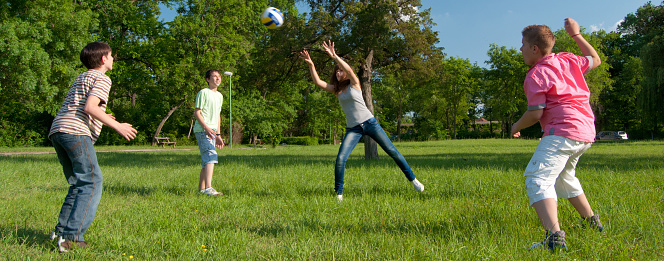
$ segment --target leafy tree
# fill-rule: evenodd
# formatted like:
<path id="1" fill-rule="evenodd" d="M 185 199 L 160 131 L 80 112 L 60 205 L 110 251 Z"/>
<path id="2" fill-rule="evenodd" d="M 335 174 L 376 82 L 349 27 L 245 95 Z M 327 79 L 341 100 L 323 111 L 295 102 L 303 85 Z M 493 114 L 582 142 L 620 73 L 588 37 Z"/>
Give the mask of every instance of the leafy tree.
<path id="1" fill-rule="evenodd" d="M 455 58 L 453 57 L 446 60 L 445 65 L 445 78 L 443 82 L 443 86 L 445 90 L 446 97 L 449 101 L 452 118 L 452 137 L 456 140 L 458 117 L 467 117 L 467 112 L 470 108 L 471 94 L 477 86 L 479 81 L 477 74 L 473 74 L 474 70 L 470 62 L 466 59 Z"/>
<path id="2" fill-rule="evenodd" d="M 95 38 L 87 32 L 96 26 L 91 10 L 73 1 L 55 0 L 51 1 L 41 0 L 6 0 L 0 7 L 0 101 L 0 146 L 19 146 L 44 144 L 53 118 L 62 103 L 71 83 L 78 74 L 85 70 L 79 60 L 80 50 Z"/>
<path id="3" fill-rule="evenodd" d="M 313 28 L 319 28 L 319 32 L 313 33 L 320 39 L 333 39 L 336 43 L 337 53 L 348 58 L 350 64 L 357 67 L 356 71 L 360 79 L 363 96 L 366 104 L 370 111 L 374 112 L 371 85 L 371 79 L 377 69 L 393 64 L 401 64 L 407 68 L 409 64 L 416 62 L 427 56 L 431 56 L 440 50 L 434 47 L 438 41 L 436 32 L 430 30 L 433 24 L 428 11 L 419 12 L 420 0 L 406 0 L 392 1 L 384 0 L 362 1 L 334 1 L 308 0 L 312 11 L 310 23 Z M 376 143 L 367 137 L 365 141 L 365 159 L 378 159 Z"/>
<path id="4" fill-rule="evenodd" d="M 485 76 L 484 95 L 485 99 L 484 104 L 487 119 L 492 120 L 496 119 L 500 121 L 502 126 L 502 133 L 510 133 L 510 129 L 513 124 L 527 108 L 527 101 L 523 91 L 523 82 L 529 66 L 524 63 L 522 56 L 516 49 L 499 46 L 492 44 L 488 53 L 489 57 L 489 61 L 485 62 L 490 66 Z"/>
<path id="5" fill-rule="evenodd" d="M 638 96 L 638 105 L 642 111 L 643 127 L 649 129 L 654 134 L 659 134 L 661 130 L 662 120 L 664 117 L 664 110 L 659 104 L 664 98 L 662 75 L 664 75 L 664 64 L 659 59 L 664 53 L 664 40 L 661 38 L 664 33 L 664 2 L 658 6 L 648 2 L 634 13 L 628 14 L 618 28 L 618 31 L 629 44 L 630 48 L 626 50 L 630 56 L 639 56 L 643 63 L 643 79 L 640 92 Z"/>

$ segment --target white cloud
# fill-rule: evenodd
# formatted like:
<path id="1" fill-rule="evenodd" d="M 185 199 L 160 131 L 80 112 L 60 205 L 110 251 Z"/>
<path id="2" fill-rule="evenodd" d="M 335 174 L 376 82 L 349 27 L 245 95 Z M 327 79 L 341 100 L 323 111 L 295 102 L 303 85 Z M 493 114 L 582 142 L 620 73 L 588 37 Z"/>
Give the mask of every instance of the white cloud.
<path id="1" fill-rule="evenodd" d="M 608 32 L 615 31 L 617 30 L 617 28 L 624 20 L 621 19 L 608 28 L 606 28 L 604 23 L 600 23 L 599 25 L 592 25 L 590 26 L 591 32 L 595 32 L 600 30 L 604 30 Z"/>
<path id="2" fill-rule="evenodd" d="M 620 20 L 614 24 L 612 28 L 611 27 L 611 31 L 616 31 L 618 26 L 623 22 L 624 22 L 624 19 L 622 19 Z"/>

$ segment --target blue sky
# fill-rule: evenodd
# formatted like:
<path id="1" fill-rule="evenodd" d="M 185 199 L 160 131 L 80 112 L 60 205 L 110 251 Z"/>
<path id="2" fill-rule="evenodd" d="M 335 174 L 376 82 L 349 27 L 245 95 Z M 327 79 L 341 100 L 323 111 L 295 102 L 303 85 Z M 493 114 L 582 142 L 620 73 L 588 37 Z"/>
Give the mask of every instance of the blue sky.
<path id="1" fill-rule="evenodd" d="M 431 16 L 436 25 L 434 30 L 439 32 L 439 47 L 445 47 L 444 51 L 447 55 L 463 58 L 475 62 L 482 67 L 487 67 L 484 62 L 488 59 L 487 52 L 492 43 L 510 48 L 520 49 L 521 43 L 521 30 L 525 27 L 532 24 L 543 24 L 549 26 L 553 31 L 563 28 L 565 18 L 570 17 L 574 19 L 588 32 L 602 29 L 606 31 L 614 31 L 617 25 L 627 14 L 632 13 L 649 1 L 645 0 L 566 0 L 544 1 L 506 0 L 499 1 L 489 0 L 450 1 L 446 0 L 422 0 L 423 9 L 431 8 Z M 659 1 L 652 1 L 653 5 L 661 5 Z"/>
<path id="2" fill-rule="evenodd" d="M 437 24 L 433 29 L 439 33 L 439 47 L 445 47 L 444 51 L 447 55 L 467 59 L 472 63 L 476 63 L 482 67 L 486 67 L 487 54 L 490 44 L 494 43 L 500 46 L 518 49 L 521 44 L 521 31 L 525 26 L 533 24 L 546 24 L 554 31 L 563 28 L 564 18 L 570 17 L 575 19 L 579 24 L 589 32 L 599 30 L 614 31 L 617 25 L 627 14 L 632 13 L 649 1 L 645 0 L 554 0 L 550 1 L 524 0 L 471 0 L 465 1 L 443 0 L 421 0 L 424 9 L 430 8 L 433 21 Z M 167 8 L 162 8 L 162 18 L 167 21 L 172 20 L 176 12 Z M 652 1 L 653 5 L 661 5 L 659 1 Z"/>

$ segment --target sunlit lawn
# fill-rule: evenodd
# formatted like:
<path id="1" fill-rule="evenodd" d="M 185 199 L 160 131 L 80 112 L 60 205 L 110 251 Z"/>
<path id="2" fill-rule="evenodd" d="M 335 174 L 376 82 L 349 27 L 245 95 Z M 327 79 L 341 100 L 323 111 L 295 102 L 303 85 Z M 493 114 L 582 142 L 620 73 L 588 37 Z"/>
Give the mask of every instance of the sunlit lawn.
<path id="1" fill-rule="evenodd" d="M 220 162 L 215 169 L 213 186 L 226 195 L 222 199 L 196 195 L 201 160 L 197 147 L 176 147 L 183 150 L 164 149 L 148 152 L 117 152 L 132 147 L 98 147 L 98 156 L 104 176 L 104 194 L 94 222 L 85 237 L 92 244 L 86 249 L 60 255 L 48 237 L 55 224 L 67 187 L 55 154 L 31 154 L 0 156 L 0 259 L 11 259 L 152 260 L 156 259 L 201 260 L 269 260 L 278 259 L 351 260 L 486 259 L 641 260 L 664 259 L 664 142 L 647 142 L 597 143 L 581 158 L 577 171 L 594 211 L 600 215 L 607 231 L 603 234 L 590 230 L 570 228 L 579 218 L 569 202 L 560 201 L 560 224 L 567 233 L 568 253 L 551 253 L 545 250 L 528 251 L 527 247 L 543 238 L 544 233 L 525 195 L 522 173 L 537 144 L 537 140 L 458 140 L 430 142 L 402 142 L 396 144 L 426 188 L 424 193 L 417 193 L 392 161 L 381 151 L 379 161 L 364 161 L 362 143 L 356 148 L 347 165 L 344 202 L 337 202 L 333 194 L 334 161 L 338 146 L 285 146 L 274 148 L 239 148 L 219 150 Z M 2 150 L 3 151 L 53 151 L 48 149 Z"/>

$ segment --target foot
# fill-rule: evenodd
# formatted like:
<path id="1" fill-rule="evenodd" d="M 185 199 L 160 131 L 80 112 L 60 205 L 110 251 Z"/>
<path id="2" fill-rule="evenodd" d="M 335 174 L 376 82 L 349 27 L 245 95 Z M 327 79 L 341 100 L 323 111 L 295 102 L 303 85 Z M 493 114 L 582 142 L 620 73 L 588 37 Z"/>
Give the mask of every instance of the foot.
<path id="1" fill-rule="evenodd" d="M 415 179 L 410 183 L 412 183 L 416 191 L 421 192 L 423 192 L 424 188 L 424 185 L 420 183 L 417 179 Z"/>
<path id="2" fill-rule="evenodd" d="M 339 202 L 343 201 L 343 195 L 341 194 L 337 195 L 336 197 Z"/>
<path id="3" fill-rule="evenodd" d="M 63 239 L 62 237 L 58 237 L 58 248 L 59 252 L 63 253 L 67 253 L 68 251 L 73 249 L 76 248 L 86 248 L 88 245 L 88 243 L 84 241 L 74 241 Z"/>
<path id="4" fill-rule="evenodd" d="M 534 244 L 527 249 L 532 250 L 544 246 L 548 247 L 551 251 L 562 250 L 566 252 L 568 251 L 565 240 L 565 232 L 561 230 L 554 233 L 548 231 L 546 232 L 545 239 L 542 241 Z"/>
<path id="5" fill-rule="evenodd" d="M 50 240 L 54 240 L 58 238 L 58 236 L 55 231 L 53 231 L 50 236 Z"/>
<path id="6" fill-rule="evenodd" d="M 598 214 L 596 214 L 592 216 L 587 218 L 583 218 L 582 224 L 584 225 L 582 226 L 588 226 L 599 231 L 600 232 L 604 232 L 604 229 L 599 218 Z"/>
<path id="7" fill-rule="evenodd" d="M 221 196 L 224 194 L 220 192 L 217 192 L 214 188 L 210 187 L 209 188 L 202 190 L 199 191 L 199 194 L 202 194 L 212 196 Z"/>

